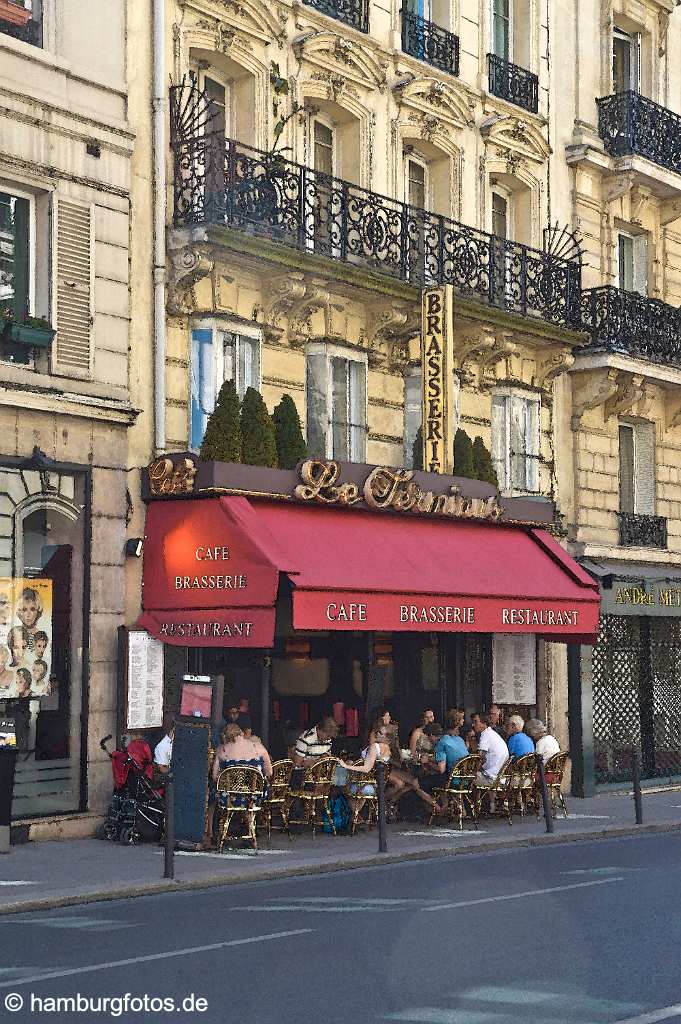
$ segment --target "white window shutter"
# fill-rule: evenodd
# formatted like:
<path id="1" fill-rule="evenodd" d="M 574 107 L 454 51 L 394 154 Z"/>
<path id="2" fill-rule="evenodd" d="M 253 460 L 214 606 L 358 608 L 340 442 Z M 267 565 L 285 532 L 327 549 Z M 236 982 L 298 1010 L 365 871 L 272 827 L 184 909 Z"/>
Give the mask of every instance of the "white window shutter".
<path id="1" fill-rule="evenodd" d="M 350 452 L 352 461 L 362 462 L 366 460 L 368 426 L 367 421 L 367 370 L 365 364 L 355 361 L 350 361 L 349 368 L 350 402 L 349 400 L 351 434 L 350 439 Z"/>
<path id="2" fill-rule="evenodd" d="M 526 487 L 529 492 L 539 492 L 540 425 L 540 402 L 528 398 L 525 403 L 526 411 L 526 426 L 525 449 L 528 457 L 526 461 Z"/>
<path id="3" fill-rule="evenodd" d="M 404 378 L 404 465 L 408 468 L 413 468 L 414 445 L 417 433 L 422 421 L 422 394 L 421 373 L 416 374 L 410 374 Z"/>
<path id="4" fill-rule="evenodd" d="M 655 443 L 655 425 L 651 423 L 640 423 L 635 425 L 634 431 L 635 441 L 635 513 L 642 515 L 654 515 L 656 500 Z"/>
<path id="5" fill-rule="evenodd" d="M 643 296 L 647 296 L 648 292 L 648 238 L 646 234 L 642 234 L 633 237 L 633 290 Z"/>
<path id="6" fill-rule="evenodd" d="M 508 489 L 507 464 L 507 456 L 508 444 L 506 428 L 506 406 L 507 400 L 505 396 L 494 395 L 492 400 L 491 423 L 492 458 L 500 490 Z"/>
<path id="7" fill-rule="evenodd" d="M 55 275 L 53 324 L 57 331 L 52 348 L 52 369 L 55 373 L 78 377 L 91 377 L 93 366 L 93 342 L 94 248 L 93 240 L 94 220 L 92 205 L 56 195 L 53 207 L 53 223 L 54 271 Z"/>
<path id="8" fill-rule="evenodd" d="M 633 427 L 628 424 L 619 424 L 619 470 L 620 512 L 632 514 L 635 508 L 634 494 L 635 490 L 634 479 L 634 436 Z"/>
<path id="9" fill-rule="evenodd" d="M 325 353 L 308 353 L 306 363 L 306 408 L 307 444 L 310 457 L 321 458 L 327 458 L 327 438 L 329 422 L 328 395 L 329 382 L 328 377 L 328 361 Z"/>

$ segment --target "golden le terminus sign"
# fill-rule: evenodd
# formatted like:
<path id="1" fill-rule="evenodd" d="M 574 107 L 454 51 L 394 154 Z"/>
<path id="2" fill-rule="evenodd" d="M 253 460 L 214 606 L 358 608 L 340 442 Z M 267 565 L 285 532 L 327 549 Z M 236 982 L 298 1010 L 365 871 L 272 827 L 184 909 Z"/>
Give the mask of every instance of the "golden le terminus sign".
<path id="1" fill-rule="evenodd" d="M 425 289 L 422 294 L 422 325 L 421 342 L 423 397 L 423 467 L 426 471 L 438 473 L 451 473 L 453 466 L 453 379 L 452 372 L 453 328 L 453 297 L 451 285 Z"/>

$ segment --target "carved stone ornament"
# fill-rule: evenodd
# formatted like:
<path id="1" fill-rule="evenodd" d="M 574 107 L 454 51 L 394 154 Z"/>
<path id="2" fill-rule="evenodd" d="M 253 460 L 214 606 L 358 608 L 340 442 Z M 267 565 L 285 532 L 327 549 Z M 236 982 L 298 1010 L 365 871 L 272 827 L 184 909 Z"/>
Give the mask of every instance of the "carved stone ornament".
<path id="1" fill-rule="evenodd" d="M 494 345 L 480 353 L 477 361 L 479 369 L 480 376 L 493 373 L 496 366 L 510 356 L 517 354 L 519 350 L 518 344 L 513 339 L 512 332 L 496 330 L 494 336 Z"/>
<path id="2" fill-rule="evenodd" d="M 665 429 L 669 430 L 676 427 L 681 426 L 681 397 L 675 394 L 671 394 L 666 397 L 665 404 Z"/>
<path id="3" fill-rule="evenodd" d="M 196 309 L 196 298 L 194 292 L 195 285 L 204 278 L 213 274 L 215 265 L 214 260 L 210 254 L 199 248 L 191 246 L 169 252 L 169 263 L 167 309 L 170 314 L 180 315 L 192 312 Z"/>
<path id="4" fill-rule="evenodd" d="M 555 378 L 572 366 L 575 361 L 575 357 L 570 348 L 566 348 L 557 352 L 554 351 L 542 359 L 537 358 L 535 366 L 534 381 L 535 386 L 545 390 L 550 388 Z"/>
<path id="5" fill-rule="evenodd" d="M 635 176 L 634 172 L 628 172 L 615 176 L 608 183 L 604 197 L 606 203 L 609 204 L 618 200 L 631 191 L 635 181 Z"/>
<path id="6" fill-rule="evenodd" d="M 420 310 L 405 302 L 392 301 L 371 306 L 367 309 L 366 325 L 360 337 L 361 343 L 367 347 L 369 364 L 376 367 L 398 368 L 408 363 L 408 338 L 419 330 L 420 322 Z"/>
<path id="7" fill-rule="evenodd" d="M 456 343 L 454 347 L 453 360 L 455 368 L 461 371 L 466 371 L 468 365 L 477 363 L 494 349 L 497 344 L 493 326 L 482 325 L 464 337 L 461 343 Z"/>
<path id="8" fill-rule="evenodd" d="M 313 312 L 320 309 L 324 310 L 324 333 L 328 336 L 333 334 L 331 299 L 328 289 L 328 282 L 320 278 L 315 278 L 300 272 L 291 272 L 272 281 L 268 280 L 263 288 L 272 296 L 263 309 L 267 326 L 276 327 L 278 319 L 282 316 L 286 316 L 289 328 L 289 341 L 293 344 L 303 344 L 310 338 L 310 318 Z"/>
<path id="9" fill-rule="evenodd" d="M 608 367 L 595 370 L 577 371 L 572 376 L 572 414 L 571 425 L 573 430 L 580 429 L 583 416 L 587 411 L 598 407 L 618 393 L 618 370 Z"/>
<path id="10" fill-rule="evenodd" d="M 643 375 L 620 372 L 617 377 L 617 391 L 605 401 L 604 416 L 606 420 L 612 416 L 617 416 L 628 413 L 644 397 L 645 387 Z"/>

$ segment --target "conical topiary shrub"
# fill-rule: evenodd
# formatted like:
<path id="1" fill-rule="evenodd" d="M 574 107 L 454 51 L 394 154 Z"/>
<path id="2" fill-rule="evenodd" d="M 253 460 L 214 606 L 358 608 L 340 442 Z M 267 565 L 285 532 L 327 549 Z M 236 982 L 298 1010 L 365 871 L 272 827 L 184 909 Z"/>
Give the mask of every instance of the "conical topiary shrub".
<path id="1" fill-rule="evenodd" d="M 422 426 L 419 426 L 413 442 L 412 451 L 412 467 L 416 470 L 423 470 L 423 430 Z"/>
<path id="2" fill-rule="evenodd" d="M 491 454 L 485 445 L 481 436 L 477 435 L 474 439 L 472 449 L 475 474 L 477 479 L 492 484 L 498 488 L 498 481 L 496 472 L 493 465 Z"/>
<path id="3" fill-rule="evenodd" d="M 290 395 L 284 394 L 280 402 L 275 408 L 272 415 L 272 419 L 274 426 L 278 468 L 287 469 L 294 469 L 298 463 L 307 457 L 307 447 L 302 431 L 300 420 L 296 406 Z"/>
<path id="4" fill-rule="evenodd" d="M 273 423 L 261 394 L 256 389 L 248 387 L 244 398 L 241 410 L 241 461 L 245 464 L 274 467 L 277 465 L 277 456 L 274 427 Z"/>
<path id="5" fill-rule="evenodd" d="M 473 446 L 470 438 L 466 431 L 459 427 L 456 432 L 454 440 L 454 476 L 476 479 L 475 469 L 473 455 Z"/>
<path id="6" fill-rule="evenodd" d="M 230 380 L 224 383 L 220 390 L 214 410 L 209 418 L 200 451 L 200 458 L 207 461 L 241 462 L 242 439 L 240 421 L 240 403 L 234 381 Z"/>

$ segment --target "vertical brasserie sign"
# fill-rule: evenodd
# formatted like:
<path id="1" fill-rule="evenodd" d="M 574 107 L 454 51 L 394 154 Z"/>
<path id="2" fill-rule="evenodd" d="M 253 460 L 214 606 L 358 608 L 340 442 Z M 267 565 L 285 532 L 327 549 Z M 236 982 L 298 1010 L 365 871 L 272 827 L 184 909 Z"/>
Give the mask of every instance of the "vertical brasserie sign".
<path id="1" fill-rule="evenodd" d="M 422 329 L 423 419 L 423 467 L 426 471 L 438 473 L 452 472 L 453 456 L 452 415 L 452 286 L 425 289 L 422 295 Z"/>

